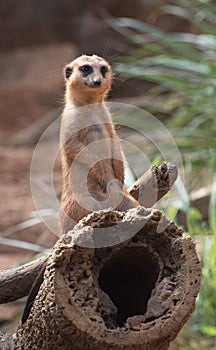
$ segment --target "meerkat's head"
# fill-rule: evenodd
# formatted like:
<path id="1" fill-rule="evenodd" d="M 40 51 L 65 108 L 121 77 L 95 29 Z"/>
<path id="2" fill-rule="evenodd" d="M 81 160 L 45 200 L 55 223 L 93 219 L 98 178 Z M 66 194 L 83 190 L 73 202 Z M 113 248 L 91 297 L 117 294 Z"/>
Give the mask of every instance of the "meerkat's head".
<path id="1" fill-rule="evenodd" d="M 66 98 L 76 105 L 85 105 L 91 103 L 95 103 L 102 102 L 111 88 L 112 80 L 112 71 L 110 65 L 102 58 L 96 55 L 89 56 L 83 55 L 66 65 L 64 70 L 64 74 L 66 83 Z"/>

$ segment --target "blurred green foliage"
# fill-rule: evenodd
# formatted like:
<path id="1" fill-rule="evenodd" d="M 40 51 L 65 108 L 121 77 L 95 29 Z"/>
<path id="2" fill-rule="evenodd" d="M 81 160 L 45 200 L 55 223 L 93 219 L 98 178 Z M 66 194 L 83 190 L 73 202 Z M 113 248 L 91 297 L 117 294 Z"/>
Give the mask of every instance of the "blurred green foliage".
<path id="1" fill-rule="evenodd" d="M 200 236 L 203 272 L 201 288 L 197 302 L 196 309 L 190 320 L 177 339 L 171 346 L 171 350 L 190 350 L 195 349 L 202 350 L 215 349 L 216 343 L 216 5 L 214 1 L 202 0 L 174 0 L 171 5 L 166 5 L 157 10 L 157 16 L 167 14 L 184 18 L 190 24 L 191 31 L 187 33 L 167 33 L 148 23 L 144 23 L 130 18 L 110 19 L 110 24 L 127 39 L 133 47 L 128 54 L 117 58 L 115 65 L 115 71 L 125 78 L 135 77 L 147 81 L 154 82 L 153 87 L 149 88 L 147 95 L 160 98 L 147 110 L 154 115 L 165 116 L 165 124 L 175 139 L 184 161 L 185 172 L 187 176 L 187 187 L 188 197 L 191 190 L 211 184 L 212 188 L 209 209 L 209 217 L 208 224 L 204 223 L 198 210 L 189 206 L 184 207 L 187 217 L 187 226 L 190 234 Z M 170 213 L 176 210 L 170 207 Z"/>
<path id="2" fill-rule="evenodd" d="M 128 40 L 133 44 L 134 49 L 130 51 L 128 55 L 119 57 L 115 65 L 115 71 L 125 78 L 133 77 L 155 83 L 154 87 L 149 89 L 148 94 L 155 97 L 159 95 L 162 98 L 147 110 L 154 115 L 163 114 L 168 116 L 166 124 L 174 137 L 185 161 L 192 164 L 192 170 L 202 171 L 205 166 L 209 167 L 210 157 L 209 150 L 216 151 L 216 87 L 216 7 L 214 2 L 194 0 L 189 2 L 177 0 L 175 5 L 168 5 L 161 8 L 161 14 L 166 13 L 184 18 L 191 22 L 191 25 L 198 34 L 186 33 L 166 33 L 152 25 L 128 18 L 110 19 L 111 24 Z"/>

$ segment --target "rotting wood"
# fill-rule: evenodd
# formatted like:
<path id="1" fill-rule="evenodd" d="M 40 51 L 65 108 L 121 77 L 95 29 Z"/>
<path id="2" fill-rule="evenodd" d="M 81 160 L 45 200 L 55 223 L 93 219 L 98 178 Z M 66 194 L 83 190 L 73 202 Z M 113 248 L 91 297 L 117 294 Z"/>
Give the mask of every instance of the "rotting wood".
<path id="1" fill-rule="evenodd" d="M 65 350 L 93 350 L 114 349 L 129 350 L 133 349 L 146 350 L 167 350 L 170 343 L 176 336 L 194 309 L 196 296 L 199 290 L 201 270 L 200 265 L 192 239 L 157 210 L 139 207 L 123 213 L 117 212 L 110 209 L 92 213 L 78 223 L 72 231 L 59 240 L 50 255 L 48 260 L 43 283 L 36 298 L 29 317 L 25 323 L 19 327 L 16 335 L 15 346 L 16 350 L 35 349 L 48 350 L 61 348 Z"/>

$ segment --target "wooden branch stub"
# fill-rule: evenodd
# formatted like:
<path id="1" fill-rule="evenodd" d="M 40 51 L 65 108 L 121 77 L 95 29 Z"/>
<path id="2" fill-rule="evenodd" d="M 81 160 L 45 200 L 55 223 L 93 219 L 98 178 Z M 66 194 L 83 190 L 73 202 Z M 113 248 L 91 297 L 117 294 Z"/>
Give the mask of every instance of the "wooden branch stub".
<path id="1" fill-rule="evenodd" d="M 124 213 L 117 212 L 110 209 L 93 213 L 78 223 L 71 232 L 56 244 L 48 260 L 43 283 L 35 300 L 29 317 L 25 323 L 19 327 L 16 335 L 15 346 L 17 350 L 33 349 L 49 350 L 53 349 L 76 350 L 129 350 L 133 349 L 146 350 L 167 350 L 170 343 L 176 336 L 194 309 L 196 296 L 199 290 L 201 270 L 199 261 L 191 238 L 187 236 L 157 210 L 139 207 Z M 104 238 L 105 247 L 91 248 L 95 245 L 102 244 Z M 111 245 L 112 239 L 119 240 L 119 244 Z M 106 235 L 110 236 L 108 240 Z"/>
<path id="2" fill-rule="evenodd" d="M 28 295 L 33 283 L 37 276 L 40 270 L 43 266 L 48 256 L 43 256 L 43 257 L 21 266 L 17 268 L 7 270 L 3 271 L 0 271 L 0 304 L 10 302 L 18 299 L 24 296 Z"/>
<path id="3" fill-rule="evenodd" d="M 147 207 L 151 207 L 166 194 L 170 190 L 177 178 L 178 172 L 176 166 L 169 164 L 163 163 L 159 166 L 154 166 L 150 169 L 140 178 L 128 189 L 129 193 L 138 201 L 140 205 Z"/>

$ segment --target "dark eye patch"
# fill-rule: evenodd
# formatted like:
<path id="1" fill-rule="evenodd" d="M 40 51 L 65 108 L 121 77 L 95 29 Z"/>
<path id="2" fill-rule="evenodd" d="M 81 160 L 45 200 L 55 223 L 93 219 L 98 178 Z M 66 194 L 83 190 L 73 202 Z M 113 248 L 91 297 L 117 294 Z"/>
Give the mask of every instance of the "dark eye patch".
<path id="1" fill-rule="evenodd" d="M 103 75 L 104 78 L 106 74 L 108 70 L 109 69 L 105 66 L 102 66 L 100 70 L 102 75 Z"/>
<path id="2" fill-rule="evenodd" d="M 65 70 L 65 75 L 68 80 L 71 75 L 72 73 L 72 68 L 70 67 L 66 67 Z"/>
<path id="3" fill-rule="evenodd" d="M 79 68 L 79 69 L 83 74 L 85 77 L 92 73 L 93 72 L 93 68 L 89 65 L 84 65 L 80 67 Z"/>

